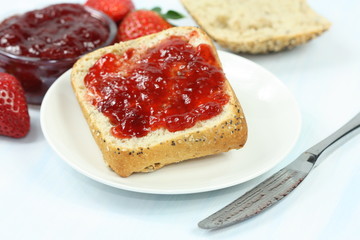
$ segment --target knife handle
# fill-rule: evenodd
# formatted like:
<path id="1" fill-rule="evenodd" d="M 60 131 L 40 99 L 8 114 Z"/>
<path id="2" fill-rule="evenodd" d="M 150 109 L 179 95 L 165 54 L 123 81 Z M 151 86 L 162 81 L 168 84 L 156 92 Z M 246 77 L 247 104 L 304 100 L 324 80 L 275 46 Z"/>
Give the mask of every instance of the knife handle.
<path id="1" fill-rule="evenodd" d="M 317 157 L 330 146 L 349 133 L 356 129 L 360 126 L 360 113 L 357 114 L 357 115 L 350 120 L 348 122 L 335 132 L 323 140 L 307 150 L 306 152 L 313 154 Z"/>

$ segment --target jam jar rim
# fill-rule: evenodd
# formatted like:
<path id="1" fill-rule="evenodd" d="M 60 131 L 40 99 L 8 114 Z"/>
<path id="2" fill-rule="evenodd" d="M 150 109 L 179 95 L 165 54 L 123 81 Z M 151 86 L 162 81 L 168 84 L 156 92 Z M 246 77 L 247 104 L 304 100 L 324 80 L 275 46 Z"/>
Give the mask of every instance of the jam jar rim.
<path id="1" fill-rule="evenodd" d="M 17 61 L 22 61 L 38 63 L 40 62 L 49 63 L 65 62 L 68 61 L 70 62 L 76 60 L 80 58 L 84 55 L 98 49 L 105 47 L 114 43 L 116 38 L 117 32 L 117 26 L 115 22 L 109 16 L 102 12 L 91 7 L 83 5 L 81 5 L 86 11 L 90 13 L 91 17 L 93 17 L 105 23 L 108 28 L 109 32 L 108 38 L 99 46 L 90 51 L 84 53 L 78 56 L 77 56 L 70 58 L 50 59 L 46 59 L 39 57 L 31 57 L 19 55 L 17 55 L 7 52 L 0 48 L 0 55 L 2 55 Z M 56 5 L 58 4 L 53 4 Z"/>

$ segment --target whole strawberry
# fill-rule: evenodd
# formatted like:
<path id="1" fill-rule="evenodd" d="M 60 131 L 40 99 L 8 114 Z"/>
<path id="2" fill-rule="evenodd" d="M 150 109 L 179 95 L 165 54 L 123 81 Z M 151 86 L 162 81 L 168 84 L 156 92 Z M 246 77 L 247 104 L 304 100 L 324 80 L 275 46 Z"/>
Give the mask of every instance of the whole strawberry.
<path id="1" fill-rule="evenodd" d="M 132 1 L 133 0 L 87 0 L 85 4 L 85 5 L 96 9 L 103 12 L 113 19 L 116 22 L 118 22 L 124 18 L 127 14 L 135 9 L 134 5 Z"/>
<path id="2" fill-rule="evenodd" d="M 118 41 L 125 41 L 138 38 L 147 35 L 159 32 L 166 29 L 173 27 L 166 19 L 178 19 L 183 17 L 182 15 L 174 11 L 169 11 L 165 14 L 161 14 L 161 9 L 157 7 L 152 10 L 139 10 L 129 13 L 123 20 L 120 24 L 118 30 Z"/>
<path id="3" fill-rule="evenodd" d="M 24 91 L 19 81 L 13 76 L 9 74 L 0 72 L 0 135 L 3 135 L 15 138 L 20 138 L 26 136 L 30 129 L 30 120 L 27 103 L 25 98 Z"/>

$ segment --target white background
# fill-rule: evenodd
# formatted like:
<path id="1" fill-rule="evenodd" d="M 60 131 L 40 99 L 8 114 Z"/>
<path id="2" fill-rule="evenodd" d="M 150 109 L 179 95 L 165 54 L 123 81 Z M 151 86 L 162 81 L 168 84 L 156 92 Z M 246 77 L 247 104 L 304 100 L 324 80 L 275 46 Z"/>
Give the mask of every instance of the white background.
<path id="1" fill-rule="evenodd" d="M 0 239 L 278 239 L 360 239 L 360 136 L 355 136 L 343 146 L 327 155 L 323 163 L 311 173 L 305 181 L 290 195 L 280 203 L 264 213 L 241 224 L 217 231 L 208 231 L 197 228 L 197 222 L 230 202 L 291 161 L 304 150 L 331 133 L 353 116 L 360 110 L 360 2 L 355 0 L 338 1 L 332 0 L 309 0 L 310 5 L 333 23 L 331 29 L 323 35 L 307 44 L 285 52 L 256 56 L 242 55 L 271 71 L 287 86 L 297 99 L 302 115 L 302 131 L 296 146 L 280 164 L 266 174 L 243 184 L 226 189 L 205 193 L 185 195 L 153 195 L 130 192 L 113 188 L 94 181 L 82 175 L 74 170 L 58 157 L 45 140 L 40 127 L 39 107 L 30 107 L 31 123 L 31 131 L 27 137 L 19 140 L 0 136 Z M 0 17 L 4 18 L 12 14 L 26 11 L 61 1 L 41 0 L 17 0 L 7 1 L 1 0 Z M 164 9 L 174 9 L 186 14 L 179 1 L 139 1 L 134 1 L 137 8 L 149 8 L 160 5 Z M 196 25 L 187 14 L 187 19 L 176 21 L 177 25 Z"/>

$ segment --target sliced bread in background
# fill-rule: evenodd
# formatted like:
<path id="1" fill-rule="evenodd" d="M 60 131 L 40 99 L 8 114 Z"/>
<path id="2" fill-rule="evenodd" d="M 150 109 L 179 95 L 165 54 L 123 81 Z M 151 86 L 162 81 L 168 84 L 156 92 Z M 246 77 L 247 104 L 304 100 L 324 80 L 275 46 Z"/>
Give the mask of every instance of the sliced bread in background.
<path id="1" fill-rule="evenodd" d="M 199 25 L 221 46 L 235 52 L 249 53 L 254 54 L 276 52 L 303 44 L 318 36 L 328 29 L 332 25 L 329 21 L 312 10 L 305 0 L 195 0 L 182 0 L 183 5 Z"/>

